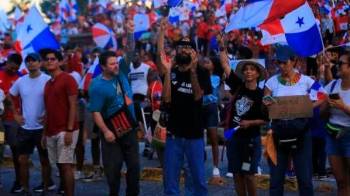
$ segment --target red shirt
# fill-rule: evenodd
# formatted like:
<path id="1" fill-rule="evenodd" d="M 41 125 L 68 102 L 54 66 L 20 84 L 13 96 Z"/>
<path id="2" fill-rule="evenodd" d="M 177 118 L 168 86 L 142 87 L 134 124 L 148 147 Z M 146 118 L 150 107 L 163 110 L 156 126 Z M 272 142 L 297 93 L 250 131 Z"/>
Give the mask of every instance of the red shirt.
<path id="1" fill-rule="evenodd" d="M 143 62 L 148 65 L 149 65 L 152 70 L 158 71 L 158 69 L 156 65 L 153 61 L 149 60 L 150 61 Z"/>
<path id="2" fill-rule="evenodd" d="M 208 31 L 208 26 L 205 22 L 201 22 L 198 24 L 197 33 L 198 38 L 201 38 L 206 39 L 206 38 Z"/>
<path id="3" fill-rule="evenodd" d="M 208 26 L 208 29 L 207 40 L 212 40 L 210 39 L 214 36 L 216 36 L 217 32 L 220 32 L 221 30 L 221 26 L 217 24 L 213 24 L 215 25 Z"/>
<path id="4" fill-rule="evenodd" d="M 4 91 L 5 95 L 8 95 L 9 91 L 13 84 L 19 77 L 19 75 L 17 74 L 10 75 L 6 72 L 4 70 L 0 70 L 0 88 Z M 3 116 L 3 120 L 7 120 L 10 121 L 14 120 L 14 116 L 12 111 L 9 108 L 9 104 L 6 103 L 6 100 L 5 103 L 5 112 Z M 18 108 L 19 104 L 19 99 L 15 99 L 15 108 Z"/>
<path id="5" fill-rule="evenodd" d="M 57 76 L 54 80 L 49 80 L 46 84 L 44 91 L 44 100 L 46 109 L 47 119 L 47 124 L 46 135 L 51 136 L 55 135 L 63 131 L 67 131 L 68 126 L 69 108 L 69 96 L 78 95 L 78 87 L 73 77 L 67 73 L 63 72 Z M 77 123 L 77 119 L 75 119 L 73 130 L 75 130 L 78 128 Z"/>
<path id="6" fill-rule="evenodd" d="M 161 102 L 162 90 L 162 82 L 157 80 L 155 81 L 154 81 L 149 85 L 148 92 L 149 90 L 148 95 L 150 96 L 152 111 L 154 111 L 158 109 L 160 109 Z"/>

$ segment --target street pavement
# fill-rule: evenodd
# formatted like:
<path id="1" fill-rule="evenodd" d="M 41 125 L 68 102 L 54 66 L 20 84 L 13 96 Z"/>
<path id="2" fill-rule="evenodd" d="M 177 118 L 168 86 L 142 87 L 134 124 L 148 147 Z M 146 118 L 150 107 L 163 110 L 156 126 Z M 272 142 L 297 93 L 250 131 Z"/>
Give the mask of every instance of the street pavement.
<path id="1" fill-rule="evenodd" d="M 75 195 L 80 196 L 103 196 L 108 195 L 108 187 L 104 178 L 103 180 L 94 182 L 86 183 L 79 180 L 76 181 Z M 1 179 L 3 186 L 0 190 L 0 196 L 5 196 L 16 195 L 14 194 L 9 194 L 14 178 L 14 168 L 7 166 L 3 166 L 0 171 Z M 163 195 L 163 189 L 162 182 L 146 180 L 140 182 L 140 196 L 159 196 Z M 226 182 L 223 186 L 208 185 L 209 196 L 213 195 L 218 196 L 229 196 L 236 195 L 234 189 L 233 180 L 228 178 L 224 178 Z M 336 195 L 335 181 L 333 180 L 322 182 L 314 180 L 315 196 L 325 196 Z M 30 171 L 30 186 L 33 188 L 41 183 L 40 168 L 37 153 L 34 153 L 32 157 L 33 162 L 33 166 Z M 156 159 L 150 160 L 141 156 L 141 153 L 143 149 L 143 143 L 140 143 L 141 168 L 148 167 L 158 167 L 159 163 Z M 208 179 L 211 176 L 212 168 L 211 149 L 208 147 L 206 148 L 207 156 L 206 166 Z M 91 164 L 90 144 L 86 144 L 86 164 Z M 227 161 L 225 157 L 224 162 L 220 162 L 220 169 L 223 176 L 226 174 L 227 166 Z M 261 167 L 262 166 L 263 173 L 269 173 L 265 159 L 262 159 Z M 56 176 L 57 171 L 54 167 L 53 178 L 57 186 L 60 180 Z M 123 179 L 121 183 L 121 195 L 125 195 L 125 180 Z M 291 191 L 285 191 L 285 196 L 294 196 L 298 195 L 297 192 Z M 268 191 L 266 190 L 259 189 L 257 194 L 263 196 L 268 195 Z M 331 190 L 326 192 L 320 190 L 320 186 L 327 186 L 325 187 Z M 5 156 L 11 156 L 8 147 L 5 151 Z M 55 195 L 55 192 L 47 194 L 50 195 Z M 220 154 L 221 152 L 221 146 L 220 148 Z"/>

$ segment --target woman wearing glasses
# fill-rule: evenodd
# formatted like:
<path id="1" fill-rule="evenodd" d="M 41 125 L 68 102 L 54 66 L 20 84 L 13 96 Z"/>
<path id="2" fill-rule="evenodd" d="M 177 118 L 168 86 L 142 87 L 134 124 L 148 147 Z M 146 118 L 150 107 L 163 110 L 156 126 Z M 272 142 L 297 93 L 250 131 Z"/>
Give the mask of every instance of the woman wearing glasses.
<path id="1" fill-rule="evenodd" d="M 329 83 L 325 88 L 329 95 L 328 102 L 324 104 L 322 108 L 323 110 L 328 108 L 330 116 L 326 128 L 327 132 L 326 145 L 326 149 L 331 167 L 337 183 L 338 191 L 338 196 L 346 196 L 350 195 L 350 63 L 350 54 L 346 54 L 341 56 L 338 63 L 339 67 L 339 76 L 340 78 Z"/>

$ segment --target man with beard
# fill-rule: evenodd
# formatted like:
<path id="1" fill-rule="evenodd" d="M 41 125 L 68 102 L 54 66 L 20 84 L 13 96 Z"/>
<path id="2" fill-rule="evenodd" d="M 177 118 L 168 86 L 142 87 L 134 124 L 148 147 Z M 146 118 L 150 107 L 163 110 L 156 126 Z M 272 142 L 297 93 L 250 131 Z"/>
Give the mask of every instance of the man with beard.
<path id="1" fill-rule="evenodd" d="M 132 93 L 127 79 L 123 72 L 120 71 L 119 66 L 119 62 L 114 52 L 108 51 L 101 54 L 99 59 L 101 67 L 103 71 L 101 75 L 94 79 L 91 84 L 89 90 L 89 109 L 93 114 L 93 118 L 102 133 L 101 141 L 102 147 L 102 157 L 105 173 L 109 187 L 110 195 L 119 195 L 119 191 L 122 165 L 125 160 L 127 168 L 126 180 L 127 186 L 126 195 L 138 195 L 139 191 L 139 167 L 138 146 L 137 135 L 135 130 L 130 131 L 121 137 L 117 136 L 110 127 L 106 125 L 106 120 L 110 118 L 126 104 L 127 100 L 124 96 L 131 97 Z M 127 108 L 133 115 L 133 104 L 127 106 Z"/>
<path id="2" fill-rule="evenodd" d="M 124 161 L 127 167 L 126 182 L 127 186 L 126 191 L 126 195 L 131 196 L 135 196 L 139 194 L 139 185 L 140 169 L 138 153 L 139 149 L 136 130 L 132 129 L 124 132 L 123 136 L 118 135 L 110 124 L 108 119 L 116 119 L 119 111 L 131 114 L 127 117 L 135 118 L 133 105 L 131 99 L 132 95 L 132 91 L 126 76 L 127 71 L 124 66 L 126 66 L 129 58 L 120 61 L 114 52 L 108 51 L 102 53 L 99 57 L 99 62 L 102 69 L 102 74 L 95 78 L 92 82 L 89 88 L 89 101 L 88 108 L 93 114 L 93 118 L 101 133 L 101 142 L 103 166 L 109 187 L 109 196 L 119 195 L 120 182 L 121 178 L 121 171 Z M 134 24 L 131 21 L 127 23 L 128 34 L 127 35 L 128 43 L 133 43 Z M 118 125 L 125 124 L 125 118 L 119 118 Z M 123 129 L 121 125 L 118 129 Z"/>
<path id="3" fill-rule="evenodd" d="M 169 119 L 167 127 L 168 133 L 165 146 L 164 171 L 164 191 L 165 195 L 180 195 L 179 184 L 179 180 L 185 157 L 188 164 L 188 168 L 192 177 L 190 183 L 192 187 L 186 185 L 186 189 L 192 189 L 194 195 L 207 195 L 207 190 L 205 178 L 204 149 L 202 118 L 202 95 L 211 93 L 211 87 L 209 74 L 197 67 L 198 59 L 194 44 L 187 38 L 183 38 L 177 43 L 175 61 L 173 66 L 171 62 L 168 62 L 164 53 L 161 53 L 161 62 L 165 71 L 164 77 L 163 100 L 167 108 Z"/>

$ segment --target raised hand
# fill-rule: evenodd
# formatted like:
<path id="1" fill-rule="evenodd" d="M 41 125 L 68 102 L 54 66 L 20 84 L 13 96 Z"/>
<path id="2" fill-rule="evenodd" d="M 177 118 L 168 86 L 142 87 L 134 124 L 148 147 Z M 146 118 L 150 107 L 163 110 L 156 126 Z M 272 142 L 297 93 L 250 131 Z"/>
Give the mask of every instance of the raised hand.
<path id="1" fill-rule="evenodd" d="M 165 32 L 167 28 L 168 24 L 168 19 L 169 18 L 165 17 L 161 19 L 160 26 L 160 30 L 161 32 Z"/>
<path id="2" fill-rule="evenodd" d="M 134 33 L 134 30 L 135 28 L 133 20 L 129 20 L 126 24 L 126 27 L 127 33 Z"/>
<path id="3" fill-rule="evenodd" d="M 217 41 L 219 45 L 219 46 L 224 47 L 225 39 L 223 35 L 224 34 L 219 34 L 221 33 L 217 34 L 216 39 L 217 37 Z"/>
<path id="4" fill-rule="evenodd" d="M 197 53 L 193 48 L 190 53 L 191 59 L 191 64 L 190 62 L 191 70 L 192 71 L 196 71 L 198 63 L 198 55 Z"/>
<path id="5" fill-rule="evenodd" d="M 171 60 L 168 60 L 166 55 L 164 51 L 161 51 L 160 56 L 161 63 L 163 66 L 165 70 L 165 71 L 169 73 L 171 69 L 172 65 L 172 64 Z"/>

